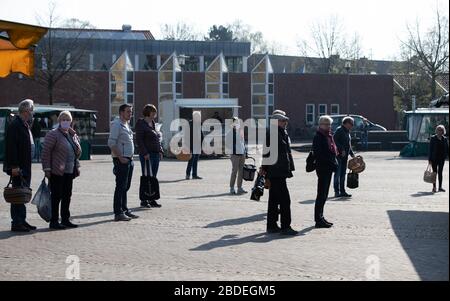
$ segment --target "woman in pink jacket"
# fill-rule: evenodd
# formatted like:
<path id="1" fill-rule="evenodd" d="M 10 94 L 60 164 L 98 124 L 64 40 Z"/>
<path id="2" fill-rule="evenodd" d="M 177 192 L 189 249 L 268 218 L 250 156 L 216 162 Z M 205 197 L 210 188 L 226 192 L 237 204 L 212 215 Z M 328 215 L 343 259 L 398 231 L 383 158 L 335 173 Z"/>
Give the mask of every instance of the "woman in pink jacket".
<path id="1" fill-rule="evenodd" d="M 50 229 L 59 230 L 67 228 L 76 228 L 77 226 L 70 222 L 70 210 L 69 210 L 73 184 L 73 179 L 79 176 L 79 159 L 81 155 L 81 149 L 79 139 L 75 132 L 71 127 L 72 119 L 71 112 L 64 111 L 59 114 L 58 120 L 59 126 L 47 134 L 45 138 L 42 154 L 42 163 L 45 176 L 49 179 L 52 202 L 52 217 L 50 223 Z M 59 206 L 61 202 L 61 223 L 59 223 Z"/>

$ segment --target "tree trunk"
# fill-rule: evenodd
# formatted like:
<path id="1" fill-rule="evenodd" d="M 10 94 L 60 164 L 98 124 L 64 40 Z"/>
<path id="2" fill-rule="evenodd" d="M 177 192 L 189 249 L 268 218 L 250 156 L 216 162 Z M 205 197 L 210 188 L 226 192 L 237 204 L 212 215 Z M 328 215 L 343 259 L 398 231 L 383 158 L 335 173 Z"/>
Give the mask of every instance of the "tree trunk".
<path id="1" fill-rule="evenodd" d="M 437 76 L 435 72 L 432 72 L 431 75 L 431 100 L 434 100 L 436 97 L 436 80 Z"/>
<path id="2" fill-rule="evenodd" d="M 54 85 L 53 87 L 53 82 L 50 78 L 48 81 L 47 91 L 48 89 L 48 103 L 49 105 L 53 105 L 53 91 Z"/>

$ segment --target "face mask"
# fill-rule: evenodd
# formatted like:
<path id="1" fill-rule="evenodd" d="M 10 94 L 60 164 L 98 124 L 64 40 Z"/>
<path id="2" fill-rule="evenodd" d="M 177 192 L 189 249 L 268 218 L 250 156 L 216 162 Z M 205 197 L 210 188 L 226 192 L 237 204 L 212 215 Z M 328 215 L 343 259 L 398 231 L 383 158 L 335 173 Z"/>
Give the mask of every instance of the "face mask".
<path id="1" fill-rule="evenodd" d="M 240 124 L 236 124 L 235 127 L 236 130 L 239 130 L 240 128 Z"/>
<path id="2" fill-rule="evenodd" d="M 70 128 L 71 122 L 72 121 L 61 121 L 60 124 L 61 128 L 66 130 Z"/>

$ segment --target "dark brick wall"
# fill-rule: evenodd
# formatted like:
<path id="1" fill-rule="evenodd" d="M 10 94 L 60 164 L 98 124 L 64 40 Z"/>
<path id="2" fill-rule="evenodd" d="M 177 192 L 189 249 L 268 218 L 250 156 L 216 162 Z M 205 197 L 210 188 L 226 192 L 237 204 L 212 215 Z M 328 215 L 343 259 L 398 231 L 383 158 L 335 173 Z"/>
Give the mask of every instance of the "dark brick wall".
<path id="1" fill-rule="evenodd" d="M 239 109 L 240 118 L 245 120 L 251 117 L 251 73 L 231 73 L 229 76 L 229 92 L 230 98 L 239 98 L 239 104 L 242 108 Z"/>

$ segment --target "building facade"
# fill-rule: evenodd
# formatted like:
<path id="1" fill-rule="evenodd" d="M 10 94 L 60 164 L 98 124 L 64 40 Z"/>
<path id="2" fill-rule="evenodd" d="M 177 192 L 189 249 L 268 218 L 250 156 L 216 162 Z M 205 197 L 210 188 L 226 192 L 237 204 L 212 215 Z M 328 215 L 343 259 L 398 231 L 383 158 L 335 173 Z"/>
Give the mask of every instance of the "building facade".
<path id="1" fill-rule="evenodd" d="M 135 106 L 135 119 L 140 117 L 142 107 L 148 103 L 156 105 L 159 111 L 158 117 L 164 132 L 168 133 L 171 121 L 177 118 L 189 118 L 194 110 L 201 110 L 203 119 L 210 118 L 216 111 L 223 119 L 236 116 L 245 120 L 249 118 L 268 119 L 275 108 L 286 111 L 291 118 L 289 129 L 292 136 L 299 139 L 308 137 L 316 125 L 319 117 L 325 114 L 359 114 L 390 129 L 395 129 L 396 119 L 393 103 L 394 85 L 392 75 L 360 74 L 315 74 L 275 70 L 272 62 L 278 56 L 260 55 L 250 55 L 250 43 L 226 42 L 167 41 L 155 41 L 150 32 L 125 30 L 119 31 L 94 31 L 95 36 L 89 36 L 89 43 L 82 60 L 58 84 L 53 95 L 57 102 L 98 111 L 97 132 L 108 132 L 111 119 L 118 115 L 118 106 L 126 102 Z M 26 78 L 16 74 L 0 80 L 0 106 L 15 104 L 25 98 L 31 98 L 41 104 L 48 104 L 46 89 L 35 80 Z M 47 62 L 38 56 L 38 72 L 45 72 Z M 61 30 L 57 38 L 63 41 L 71 36 L 71 31 Z"/>

